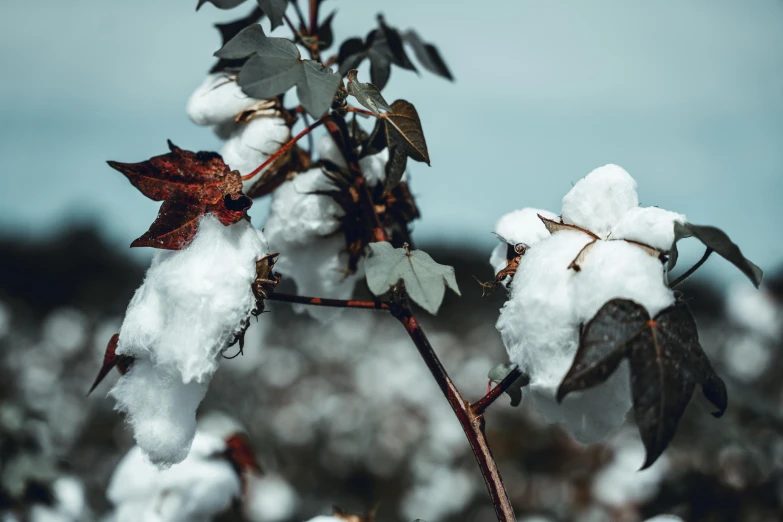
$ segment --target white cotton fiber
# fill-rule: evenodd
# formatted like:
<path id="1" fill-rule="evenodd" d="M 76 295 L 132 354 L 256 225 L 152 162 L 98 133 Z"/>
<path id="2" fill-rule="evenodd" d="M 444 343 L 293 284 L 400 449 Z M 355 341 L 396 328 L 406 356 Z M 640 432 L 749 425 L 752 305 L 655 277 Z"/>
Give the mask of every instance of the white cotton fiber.
<path id="1" fill-rule="evenodd" d="M 237 82 L 223 73 L 216 73 L 208 76 L 201 85 L 193 93 L 188 101 L 186 110 L 190 119 L 198 125 L 218 125 L 233 121 L 235 117 L 248 107 L 259 101 L 246 95 L 241 89 Z"/>
<path id="2" fill-rule="evenodd" d="M 659 259 L 650 255 L 643 249 L 636 245 L 621 241 L 597 241 L 590 247 L 580 264 L 581 269 L 572 279 L 572 289 L 577 318 L 581 322 L 588 322 L 606 302 L 615 298 L 630 299 L 644 306 L 652 316 L 674 303 L 674 294 L 664 283 L 664 267 Z"/>
<path id="3" fill-rule="evenodd" d="M 615 387 L 612 381 L 584 392 L 570 394 L 560 404 L 555 400 L 556 391 L 572 363 L 578 343 L 578 324 L 576 320 L 570 282 L 575 272 L 567 266 L 591 238 L 582 232 L 560 231 L 532 246 L 521 260 L 519 268 L 511 284 L 511 297 L 502 309 L 497 325 L 512 362 L 531 377 L 530 384 L 523 391 L 537 410 L 551 423 L 560 423 L 580 442 L 588 443 L 600 440 L 613 431 L 623 422 L 629 404 L 623 399 L 618 400 Z M 620 379 L 628 379 L 621 366 Z"/>
<path id="4" fill-rule="evenodd" d="M 255 170 L 290 140 L 290 130 L 281 117 L 258 117 L 246 122 L 239 123 L 237 129 L 226 142 L 220 151 L 220 155 L 231 170 L 236 170 L 242 175 L 246 175 Z M 244 185 L 252 184 L 252 181 L 246 181 Z"/>
<path id="5" fill-rule="evenodd" d="M 623 168 L 613 164 L 609 164 L 594 170 L 584 178 L 578 181 L 562 200 L 562 218 L 564 223 L 571 224 L 587 229 L 602 238 L 606 238 L 612 228 L 626 212 L 638 206 L 638 197 L 636 191 L 636 182 Z"/>
<path id="6" fill-rule="evenodd" d="M 652 247 L 662 252 L 670 252 L 674 242 L 674 222 L 684 223 L 686 219 L 684 215 L 655 207 L 637 207 L 626 212 L 614 226 L 609 236 L 610 239 L 625 239 L 639 242 Z"/>
<path id="7" fill-rule="evenodd" d="M 134 439 L 152 463 L 161 466 L 167 466 L 185 459 L 188 454 L 196 429 L 196 411 L 207 390 L 208 381 L 183 383 L 180 374 L 165 366 L 154 366 L 148 358 L 140 358 L 135 360 L 129 372 L 120 378 L 109 393 L 117 400 L 116 408 L 126 414 L 126 419 L 133 428 Z"/>
<path id="8" fill-rule="evenodd" d="M 152 358 L 153 365 L 169 365 L 181 374 L 183 382 L 200 381 L 209 378 L 216 368 L 218 353 L 227 346 L 255 306 L 251 285 L 255 279 L 255 264 L 268 250 L 262 234 L 244 220 L 227 227 L 221 224 L 214 216 L 208 215 L 201 219 L 197 235 L 185 249 L 173 251 L 161 250 L 156 251 L 144 282 L 130 303 L 122 326 L 117 350 L 118 354 Z"/>
<path id="9" fill-rule="evenodd" d="M 344 211 L 328 196 L 311 194 L 317 190 L 328 190 L 333 188 L 320 169 L 314 169 L 298 175 L 292 180 L 284 183 L 274 193 L 269 216 L 264 226 L 272 251 L 281 253 L 274 268 L 285 277 L 293 279 L 300 295 L 346 299 L 351 297 L 356 283 L 363 275 L 363 262 L 355 274 L 347 274 L 348 260 L 344 235 L 335 233 L 340 225 L 338 219 Z M 339 310 L 326 308 L 301 306 L 295 308 L 299 311 L 306 310 L 311 316 L 324 320 L 333 317 Z"/>
<path id="10" fill-rule="evenodd" d="M 522 242 L 529 247 L 550 235 L 538 215 L 551 219 L 558 219 L 558 216 L 551 212 L 545 210 L 530 208 L 523 208 L 503 215 L 495 225 L 494 233 L 504 239 L 493 251 L 490 258 L 490 262 L 496 274 L 505 267 L 507 261 L 506 256 L 508 244 L 514 245 Z"/>
<path id="11" fill-rule="evenodd" d="M 336 231 L 339 226 L 338 218 L 344 213 L 341 208 L 330 196 L 312 194 L 316 191 L 331 190 L 335 188 L 320 169 L 312 169 L 306 172 L 298 174 L 293 179 L 282 184 L 273 194 L 269 216 L 263 227 L 272 249 L 282 249 L 284 245 L 305 245 L 315 237 L 326 236 Z"/>
<path id="12" fill-rule="evenodd" d="M 255 278 L 255 262 L 268 252 L 264 236 L 244 220 L 226 228 L 212 215 L 202 218 L 197 235 L 186 248 L 178 251 L 157 250 L 144 281 L 129 304 L 120 332 L 117 354 L 132 356 L 135 360 L 130 372 L 120 378 L 110 394 L 118 401 L 118 408 L 127 414 L 137 442 L 155 464 L 168 465 L 181 461 L 186 455 L 195 430 L 195 411 L 218 364 L 218 355 L 235 337 L 255 306 L 251 285 Z"/>
<path id="13" fill-rule="evenodd" d="M 228 509 L 235 498 L 240 497 L 241 481 L 229 462 L 222 455 L 226 448 L 223 439 L 200 433 L 194 438 L 191 452 L 184 461 L 167 469 L 160 470 L 151 465 L 138 447 L 133 447 L 119 463 L 111 479 L 107 492 L 108 499 L 115 505 L 115 522 L 153 521 L 158 522 L 207 522 Z"/>
<path id="14" fill-rule="evenodd" d="M 370 186 L 385 182 L 385 168 L 388 161 L 389 153 L 388 148 L 384 148 L 382 151 L 376 154 L 367 156 L 359 160 L 359 166 L 367 182 Z M 324 135 L 318 141 L 316 145 L 316 151 L 319 158 L 320 159 L 329 161 L 343 168 L 347 167 L 345 159 L 342 153 L 337 147 L 333 139 L 328 135 Z M 407 177 L 407 172 L 402 176 L 402 181 L 406 181 Z"/>

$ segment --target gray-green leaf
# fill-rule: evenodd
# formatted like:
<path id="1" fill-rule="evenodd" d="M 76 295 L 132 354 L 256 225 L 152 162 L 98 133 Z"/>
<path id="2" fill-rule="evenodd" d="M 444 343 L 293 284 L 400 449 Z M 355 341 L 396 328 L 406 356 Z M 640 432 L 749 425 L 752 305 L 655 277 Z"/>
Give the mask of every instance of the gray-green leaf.
<path id="1" fill-rule="evenodd" d="M 330 108 L 334 95 L 341 80 L 340 75 L 311 60 L 302 60 L 298 48 L 288 39 L 267 37 L 260 25 L 253 25 L 243 30 L 214 54 L 223 59 L 234 59 L 250 57 L 241 69 L 238 78 L 238 83 L 246 94 L 254 98 L 267 99 L 283 94 L 293 87 L 297 86 L 297 94 L 302 105 L 312 117 L 319 118 Z"/>
<path id="2" fill-rule="evenodd" d="M 376 115 L 380 115 L 380 110 L 392 112 L 392 108 L 385 100 L 377 87 L 370 83 L 360 83 L 357 78 L 358 71 L 354 69 L 347 73 L 348 84 L 347 85 L 347 92 L 351 95 L 355 97 L 360 104 L 372 112 Z"/>
<path id="3" fill-rule="evenodd" d="M 763 271 L 756 265 L 745 257 L 738 246 L 732 242 L 726 233 L 716 227 L 695 225 L 687 222 L 683 223 L 675 222 L 674 226 L 675 240 L 669 255 L 668 270 L 673 269 L 677 262 L 678 254 L 676 244 L 681 238 L 694 237 L 698 239 L 706 246 L 733 264 L 749 278 L 758 289 L 763 277 Z"/>
<path id="4" fill-rule="evenodd" d="M 419 250 L 410 251 L 405 248 L 394 248 L 389 242 L 376 242 L 370 244 L 370 254 L 366 261 L 366 276 L 369 289 L 377 296 L 383 295 L 399 282 L 403 281 L 409 297 L 429 313 L 436 314 L 442 302 L 447 286 L 459 295 L 461 295 L 457 284 L 453 267 L 436 263 L 427 253 Z"/>

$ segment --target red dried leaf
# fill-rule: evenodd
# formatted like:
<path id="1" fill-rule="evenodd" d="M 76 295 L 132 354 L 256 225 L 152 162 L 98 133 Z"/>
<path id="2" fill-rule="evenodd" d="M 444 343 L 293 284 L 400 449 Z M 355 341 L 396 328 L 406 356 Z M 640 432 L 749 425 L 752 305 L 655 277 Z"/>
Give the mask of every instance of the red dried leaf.
<path id="1" fill-rule="evenodd" d="M 131 247 L 144 246 L 173 250 L 181 249 L 188 245 L 197 232 L 200 217 L 206 214 L 213 213 L 225 227 L 246 218 L 248 208 L 252 205 L 252 201 L 242 193 L 242 181 L 239 173 L 230 170 L 219 155 L 211 152 L 192 152 L 180 149 L 168 141 L 170 153 L 154 157 L 147 161 L 133 164 L 108 161 L 109 165 L 126 176 L 131 184 L 152 200 L 164 202 L 156 219 L 146 233 L 132 243 Z"/>
<path id="2" fill-rule="evenodd" d="M 179 193 L 175 193 L 172 197 L 164 202 L 155 221 L 145 233 L 131 243 L 131 247 L 142 247 L 146 246 L 164 249 L 177 250 L 185 247 L 195 235 L 197 231 L 199 220 L 205 213 L 205 204 L 196 199 Z"/>
<path id="3" fill-rule="evenodd" d="M 117 367 L 119 372 L 124 375 L 130 367 L 133 361 L 131 357 L 123 355 L 116 355 L 116 350 L 119 339 L 119 334 L 114 334 L 111 338 L 105 350 L 104 359 L 102 366 L 96 378 L 87 395 L 89 396 L 115 366 Z"/>

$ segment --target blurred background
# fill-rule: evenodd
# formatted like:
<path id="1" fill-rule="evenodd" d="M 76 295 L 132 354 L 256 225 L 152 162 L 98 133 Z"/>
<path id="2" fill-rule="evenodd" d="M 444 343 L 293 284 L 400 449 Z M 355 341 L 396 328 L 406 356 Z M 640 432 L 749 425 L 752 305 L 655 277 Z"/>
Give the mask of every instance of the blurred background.
<path id="1" fill-rule="evenodd" d="M 768 275 L 758 292 L 729 264 L 714 256 L 684 290 L 698 316 L 703 344 L 729 387 L 731 405 L 724 420 L 713 420 L 696 400 L 684 417 L 674 445 L 656 467 L 639 475 L 643 452 L 632 426 L 605 444 L 582 447 L 526 409 L 497 404 L 488 415 L 489 437 L 517 512 L 553 520 L 641 520 L 666 511 L 690 520 L 781 520 L 783 497 L 783 389 L 779 377 L 783 352 L 783 245 L 778 228 L 783 215 L 783 3 L 778 1 L 538 2 L 327 0 L 322 10 L 338 10 L 333 26 L 338 40 L 367 34 L 379 12 L 400 29 L 412 27 L 441 50 L 457 81 L 394 69 L 384 96 L 408 99 L 417 106 L 426 134 L 433 167 L 413 163 L 411 184 L 423 216 L 414 224 L 417 243 L 438 261 L 456 266 L 463 298 L 449 298 L 439 317 L 427 319 L 434 345 L 459 386 L 474 400 L 485 391 L 487 370 L 506 357 L 494 326 L 503 292 L 482 299 L 473 277 L 488 280 L 493 223 L 505 212 L 530 205 L 559 212 L 561 198 L 576 180 L 606 162 L 621 164 L 638 180 L 641 203 L 683 212 L 693 223 L 720 226 Z M 236 18 L 246 8 L 224 13 L 207 4 L 196 14 L 193 0 L 81 1 L 77 3 L 38 1 L 0 3 L 0 176 L 0 466 L 0 511 L 51 501 L 55 480 L 67 476 L 82 488 L 83 509 L 72 520 L 99 520 L 112 510 L 104 491 L 114 466 L 133 443 L 103 386 L 87 400 L 84 395 L 152 254 L 126 246 L 153 221 L 159 205 L 142 197 L 104 161 L 138 161 L 165 152 L 165 139 L 191 150 L 217 150 L 220 142 L 209 129 L 193 125 L 185 116 L 185 100 L 204 78 L 221 40 L 211 24 Z M 250 329 L 244 356 L 223 363 L 200 411 L 222 411 L 245 423 L 263 468 L 283 478 L 298 497 L 278 522 L 299 520 L 329 511 L 332 503 L 357 512 L 377 508 L 378 520 L 492 521 L 491 506 L 461 430 L 403 331 L 387 317 L 349 310 L 326 328 L 276 302 L 271 313 Z M 698 259 L 702 249 L 686 242 L 681 268 Z M 264 200 L 251 210 L 257 223 L 266 215 Z"/>

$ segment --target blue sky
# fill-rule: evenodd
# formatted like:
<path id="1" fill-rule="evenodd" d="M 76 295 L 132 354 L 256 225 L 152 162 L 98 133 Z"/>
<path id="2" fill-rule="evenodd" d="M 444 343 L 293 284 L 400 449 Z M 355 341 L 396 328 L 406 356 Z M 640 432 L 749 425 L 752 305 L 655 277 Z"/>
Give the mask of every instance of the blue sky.
<path id="1" fill-rule="evenodd" d="M 574 182 L 597 166 L 612 162 L 624 166 L 639 182 L 640 202 L 683 212 L 695 223 L 722 227 L 766 270 L 783 262 L 783 244 L 778 230 L 783 214 L 783 3 L 777 0 L 729 1 L 714 0 L 641 2 L 624 0 L 562 1 L 509 0 L 482 4 L 465 0 L 327 0 L 325 9 L 336 8 L 335 30 L 338 38 L 367 34 L 380 10 L 391 25 L 416 28 L 424 38 L 438 45 L 458 80 L 452 84 L 430 74 L 395 70 L 384 92 L 387 99 L 405 98 L 417 105 L 427 137 L 433 167 L 413 163 L 412 184 L 424 216 L 416 226 L 416 238 L 461 241 L 491 249 L 493 224 L 502 213 L 528 205 L 559 211 L 561 198 Z M 188 149 L 216 149 L 220 144 L 208 129 L 193 126 L 184 115 L 185 102 L 210 65 L 220 40 L 211 23 L 235 17 L 207 5 L 195 13 L 195 0 L 81 0 L 77 2 L 37 1 L 0 3 L 0 176 L 0 222 L 3 234 L 34 235 L 54 233 L 72 220 L 95 219 L 118 248 L 124 248 L 153 221 L 158 204 L 143 199 L 105 160 L 138 161 L 164 152 L 166 138 Z M 708 267 L 719 276 L 735 277 L 724 261 L 711 260 Z M 685 249 L 697 258 L 699 248 Z"/>

